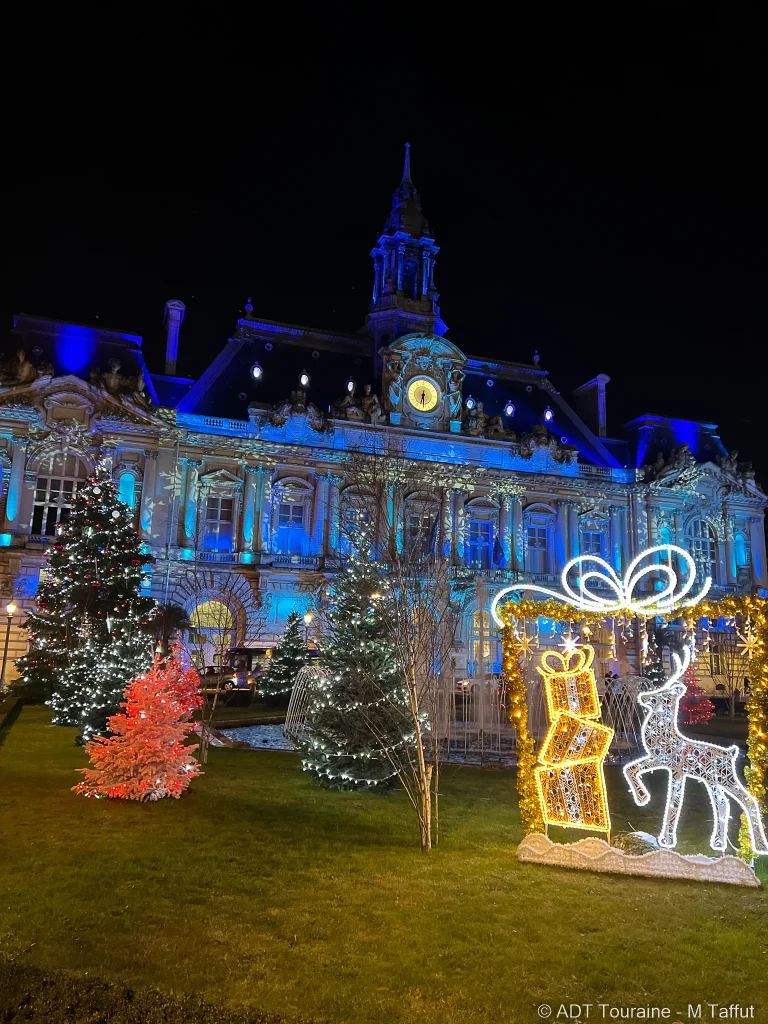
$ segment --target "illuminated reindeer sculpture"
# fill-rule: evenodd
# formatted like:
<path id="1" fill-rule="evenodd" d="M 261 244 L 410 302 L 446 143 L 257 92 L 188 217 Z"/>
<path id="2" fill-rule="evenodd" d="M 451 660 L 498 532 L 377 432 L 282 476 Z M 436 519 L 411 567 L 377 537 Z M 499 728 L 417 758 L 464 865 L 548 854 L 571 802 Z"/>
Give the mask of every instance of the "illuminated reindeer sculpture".
<path id="1" fill-rule="evenodd" d="M 670 778 L 662 831 L 658 839 L 660 846 L 674 848 L 677 842 L 677 828 L 684 797 L 685 783 L 689 778 L 701 782 L 707 787 L 713 809 L 715 822 L 710 842 L 714 850 L 725 851 L 730 810 L 729 797 L 740 805 L 747 817 L 752 847 L 755 853 L 768 854 L 768 842 L 762 821 L 758 802 L 736 776 L 736 762 L 739 752 L 738 745 L 726 747 L 687 738 L 677 728 L 679 702 L 687 687 L 679 681 L 690 663 L 690 649 L 684 648 L 682 660 L 676 652 L 672 654 L 675 670 L 663 687 L 638 694 L 638 703 L 648 711 L 641 728 L 646 755 L 624 766 L 624 773 L 636 803 L 642 806 L 650 802 L 650 794 L 641 778 L 646 773 L 665 768 L 669 773 Z"/>

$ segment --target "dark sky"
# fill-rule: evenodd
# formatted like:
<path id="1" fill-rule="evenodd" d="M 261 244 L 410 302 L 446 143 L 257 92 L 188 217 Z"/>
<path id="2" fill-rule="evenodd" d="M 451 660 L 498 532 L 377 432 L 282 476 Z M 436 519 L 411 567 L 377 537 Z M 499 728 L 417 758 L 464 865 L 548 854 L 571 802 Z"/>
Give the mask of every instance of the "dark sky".
<path id="1" fill-rule="evenodd" d="M 608 415 L 612 428 L 643 411 L 718 422 L 725 443 L 753 461 L 767 483 L 764 364 L 768 329 L 766 306 L 766 182 L 762 66 L 745 42 L 722 38 L 714 31 L 683 46 L 580 65 L 555 59 L 479 81 L 402 62 L 393 73 L 367 65 L 285 64 L 237 69 L 239 103 L 222 104 L 189 78 L 156 97 L 125 94 L 106 116 L 92 98 L 82 105 L 51 96 L 47 131 L 17 135 L 12 182 L 5 199 L 7 264 L 2 305 L 5 325 L 15 310 L 141 332 L 151 369 L 162 370 L 163 304 L 171 296 L 187 303 L 179 369 L 196 375 L 227 340 L 249 294 L 257 316 L 352 332 L 362 325 L 371 289 L 370 250 L 384 222 L 401 170 L 404 141 L 412 142 L 413 175 L 440 251 L 435 274 L 449 337 L 467 352 L 528 362 L 536 347 L 557 388 L 565 392 L 602 371 L 610 375 Z"/>

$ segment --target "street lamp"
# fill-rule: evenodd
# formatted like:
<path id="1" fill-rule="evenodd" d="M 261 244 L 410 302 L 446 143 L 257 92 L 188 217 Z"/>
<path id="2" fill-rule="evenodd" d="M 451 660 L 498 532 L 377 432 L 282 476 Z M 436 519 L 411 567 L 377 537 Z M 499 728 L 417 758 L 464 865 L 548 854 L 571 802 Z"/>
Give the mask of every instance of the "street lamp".
<path id="1" fill-rule="evenodd" d="M 311 612 L 304 613 L 303 619 L 305 626 L 305 646 L 308 646 L 309 640 L 309 629 L 314 617 Z"/>
<path id="2" fill-rule="evenodd" d="M 2 666 L 2 671 L 0 675 L 0 689 L 4 689 L 5 685 L 7 661 L 11 626 L 13 616 L 16 610 L 16 606 L 13 602 L 9 602 L 6 606 L 5 610 L 7 615 L 7 626 L 5 638 L 3 659 Z"/>

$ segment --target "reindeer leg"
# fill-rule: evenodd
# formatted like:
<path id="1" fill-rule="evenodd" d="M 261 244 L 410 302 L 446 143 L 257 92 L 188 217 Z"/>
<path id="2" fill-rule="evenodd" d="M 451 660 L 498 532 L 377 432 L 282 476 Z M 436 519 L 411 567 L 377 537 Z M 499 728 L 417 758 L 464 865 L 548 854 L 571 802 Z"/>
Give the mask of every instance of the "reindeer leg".
<path id="1" fill-rule="evenodd" d="M 682 773 L 676 774 L 670 771 L 670 777 L 667 800 L 662 829 L 658 839 L 660 845 L 667 848 L 675 848 L 677 840 L 677 827 L 683 802 L 686 776 Z"/>
<path id="2" fill-rule="evenodd" d="M 640 806 L 646 805 L 650 800 L 650 793 L 641 778 L 643 772 L 652 770 L 662 766 L 649 756 L 645 756 L 624 766 L 623 771 L 636 804 Z"/>
<path id="3" fill-rule="evenodd" d="M 736 778 L 727 786 L 723 786 L 724 791 L 737 803 L 741 806 L 747 817 L 751 827 L 753 848 L 756 854 L 768 854 L 768 841 L 764 827 L 758 801 Z"/>
<path id="4" fill-rule="evenodd" d="M 714 821 L 713 830 L 710 841 L 711 849 L 723 852 L 727 849 L 727 834 L 730 815 L 730 807 L 726 793 L 721 786 L 707 784 L 709 790 L 714 812 Z"/>

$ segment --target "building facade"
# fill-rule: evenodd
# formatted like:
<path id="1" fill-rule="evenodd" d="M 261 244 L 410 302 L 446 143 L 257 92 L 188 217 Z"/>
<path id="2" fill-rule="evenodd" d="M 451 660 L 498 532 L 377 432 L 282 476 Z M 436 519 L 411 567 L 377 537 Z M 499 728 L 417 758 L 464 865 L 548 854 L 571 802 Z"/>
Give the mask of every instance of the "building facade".
<path id="1" fill-rule="evenodd" d="M 487 609 L 494 592 L 517 581 L 557 582 L 564 563 L 579 554 L 599 554 L 621 574 L 636 553 L 653 544 L 673 543 L 686 547 L 719 592 L 760 592 L 767 587 L 764 526 L 766 497 L 736 453 L 727 453 L 714 425 L 645 415 L 610 433 L 607 418 L 607 376 L 599 374 L 565 399 L 535 354 L 530 362 L 486 359 L 447 339 L 435 285 L 436 245 L 412 183 L 409 152 L 384 230 L 373 250 L 373 293 L 364 330 L 348 335 L 259 319 L 248 301 L 231 337 L 197 381 L 175 375 L 186 307 L 176 300 L 166 304 L 166 366 L 162 375 L 148 371 L 138 336 L 24 315 L 16 316 L 0 372 L 0 464 L 2 468 L 0 575 L 4 604 L 12 597 L 19 608 L 12 625 L 11 656 L 23 653 L 23 616 L 33 605 L 47 546 L 66 517 L 74 495 L 99 460 L 106 460 L 155 562 L 145 586 L 158 601 L 183 604 L 201 629 L 225 630 L 233 646 L 269 647 L 279 638 L 290 611 L 305 612 L 347 556 L 345 524 L 356 483 L 349 475 L 350 452 L 393 442 L 414 467 L 429 465 L 429 485 L 396 494 L 398 544 L 418 532 L 461 578 L 478 585 L 457 637 L 453 669 L 458 677 L 499 669 L 500 653 Z"/>

